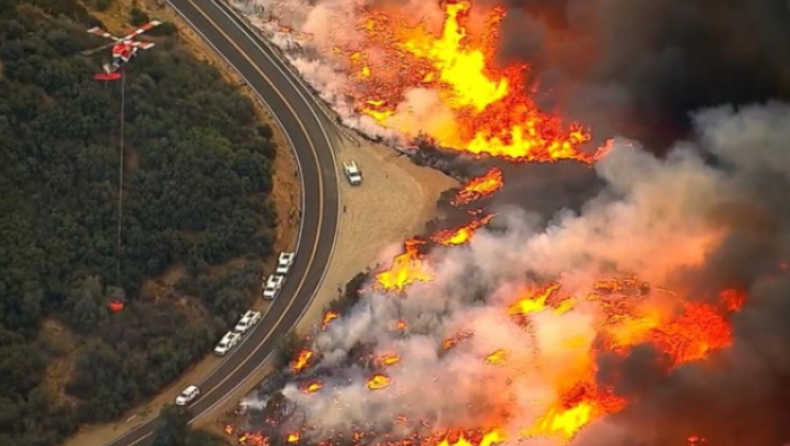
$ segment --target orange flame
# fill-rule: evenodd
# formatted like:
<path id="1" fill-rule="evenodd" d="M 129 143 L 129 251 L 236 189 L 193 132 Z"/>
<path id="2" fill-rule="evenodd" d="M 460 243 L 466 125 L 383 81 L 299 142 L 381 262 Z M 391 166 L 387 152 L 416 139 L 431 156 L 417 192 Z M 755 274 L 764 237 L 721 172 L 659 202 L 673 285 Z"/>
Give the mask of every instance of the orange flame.
<path id="1" fill-rule="evenodd" d="M 473 336 L 473 332 L 469 331 L 461 331 L 453 336 L 444 340 L 442 344 L 443 350 L 448 350 L 456 346 L 460 342 L 468 339 Z"/>
<path id="2" fill-rule="evenodd" d="M 302 391 L 305 393 L 311 394 L 316 392 L 322 388 L 323 388 L 323 384 L 319 381 L 311 381 L 302 387 Z"/>
<path id="3" fill-rule="evenodd" d="M 322 321 L 322 330 L 326 330 L 328 326 L 331 322 L 339 317 L 339 313 L 336 311 L 327 311 L 324 315 Z"/>
<path id="4" fill-rule="evenodd" d="M 556 282 L 552 282 L 542 288 L 535 290 L 529 290 L 523 294 L 527 295 L 521 298 L 509 307 L 508 312 L 509 316 L 523 317 L 533 313 L 537 313 L 551 309 L 557 314 L 561 314 L 566 312 L 573 308 L 574 300 L 570 298 L 558 298 L 557 293 L 560 288 L 560 284 Z"/>
<path id="5" fill-rule="evenodd" d="M 408 239 L 404 244 L 404 252 L 395 258 L 390 269 L 377 273 L 376 278 L 379 286 L 388 291 L 403 291 L 407 286 L 416 281 L 426 282 L 432 280 L 433 276 L 426 270 L 422 260 L 422 256 L 418 250 L 418 246 L 425 242 L 417 239 Z"/>
<path id="6" fill-rule="evenodd" d="M 259 432 L 246 432 L 237 439 L 239 444 L 247 446 L 269 446 L 269 442 L 268 438 Z"/>
<path id="7" fill-rule="evenodd" d="M 308 349 L 303 349 L 298 352 L 297 357 L 293 362 L 291 367 L 293 371 L 298 372 L 306 368 L 309 364 L 310 359 L 313 357 L 313 352 Z"/>
<path id="8" fill-rule="evenodd" d="M 447 246 L 464 244 L 469 242 L 478 229 L 488 224 L 495 215 L 491 214 L 477 220 L 473 220 L 470 224 L 454 230 L 445 230 L 435 233 L 431 238 L 434 243 Z"/>
<path id="9" fill-rule="evenodd" d="M 375 374 L 368 380 L 367 387 L 371 390 L 377 390 L 382 389 L 388 387 L 391 383 L 391 379 L 387 376 L 383 374 Z"/>
<path id="10" fill-rule="evenodd" d="M 456 195 L 451 202 L 452 205 L 457 206 L 470 203 L 477 200 L 487 197 L 491 195 L 503 187 L 504 183 L 503 172 L 495 166 L 482 176 L 476 177 L 469 181 Z"/>
<path id="11" fill-rule="evenodd" d="M 385 366 L 389 366 L 394 365 L 400 362 L 401 358 L 397 355 L 392 353 L 387 353 L 379 356 L 375 361 L 380 365 Z"/>
<path id="12" fill-rule="evenodd" d="M 287 438 L 287 442 L 290 444 L 294 444 L 298 443 L 300 438 L 300 434 L 297 432 L 293 432 L 288 434 Z"/>
<path id="13" fill-rule="evenodd" d="M 551 161 L 568 158 L 591 163 L 596 158 L 582 152 L 580 147 L 591 140 L 589 132 L 576 123 L 565 128 L 560 119 L 540 112 L 524 87 L 526 66 L 519 65 L 497 70 L 492 62 L 497 40 L 499 23 L 504 16 L 504 8 L 495 8 L 490 12 L 486 31 L 474 36 L 467 25 L 472 3 L 467 0 L 442 2 L 445 18 L 441 33 L 437 36 L 428 31 L 425 24 L 407 25 L 407 17 L 390 17 L 382 13 L 370 13 L 362 19 L 358 27 L 365 39 L 361 48 L 343 50 L 354 74 L 349 94 L 356 99 L 356 109 L 387 127 L 394 128 L 410 138 L 424 132 L 445 147 L 477 155 L 487 155 L 525 161 Z M 417 127 L 402 120 L 396 113 L 396 108 L 403 100 L 408 90 L 422 88 L 435 92 L 445 107 L 450 111 L 451 117 L 423 122 Z M 383 53 L 381 60 L 375 63 L 367 58 L 363 49 L 374 48 Z"/>
<path id="14" fill-rule="evenodd" d="M 232 424 L 228 424 L 224 426 L 224 430 L 227 435 L 233 435 L 233 434 L 235 431 L 235 426 L 232 425 Z"/>

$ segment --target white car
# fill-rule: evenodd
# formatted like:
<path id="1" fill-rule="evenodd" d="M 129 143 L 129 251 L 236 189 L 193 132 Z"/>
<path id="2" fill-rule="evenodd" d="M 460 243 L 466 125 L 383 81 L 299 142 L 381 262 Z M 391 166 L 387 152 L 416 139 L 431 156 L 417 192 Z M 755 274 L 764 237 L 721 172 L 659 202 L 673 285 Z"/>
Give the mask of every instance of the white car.
<path id="1" fill-rule="evenodd" d="M 190 403 L 196 399 L 200 393 L 200 392 L 197 386 L 191 385 L 185 389 L 177 396 L 175 400 L 175 404 L 179 406 L 184 406 Z"/>
<path id="2" fill-rule="evenodd" d="M 244 334 L 251 328 L 261 320 L 262 316 L 261 312 L 250 310 L 248 310 L 242 317 L 238 322 L 234 328 L 234 331 L 240 334 Z"/>
<path id="3" fill-rule="evenodd" d="M 283 275 L 287 275 L 290 269 L 294 262 L 295 257 L 295 253 L 291 252 L 284 252 L 279 255 L 278 262 L 276 269 L 276 274 Z"/>
<path id="4" fill-rule="evenodd" d="M 359 186 L 362 182 L 362 175 L 360 169 L 355 161 L 349 161 L 347 162 L 343 162 L 343 166 L 344 172 L 350 184 L 354 186 Z"/>
<path id="5" fill-rule="evenodd" d="M 267 278 L 263 285 L 263 292 L 262 292 L 264 299 L 269 300 L 274 300 L 279 292 L 283 284 L 284 280 L 284 276 L 280 275 L 273 274 Z"/>
<path id="6" fill-rule="evenodd" d="M 241 339 L 241 335 L 239 333 L 231 332 L 227 332 L 215 348 L 214 353 L 220 356 L 223 356 L 235 346 L 236 346 Z"/>

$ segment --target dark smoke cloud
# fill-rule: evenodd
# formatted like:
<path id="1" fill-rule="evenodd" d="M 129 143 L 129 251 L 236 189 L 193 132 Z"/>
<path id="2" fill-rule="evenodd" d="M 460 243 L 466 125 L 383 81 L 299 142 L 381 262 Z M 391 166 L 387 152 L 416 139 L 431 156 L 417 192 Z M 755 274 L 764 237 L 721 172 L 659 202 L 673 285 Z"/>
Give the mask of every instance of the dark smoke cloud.
<path id="1" fill-rule="evenodd" d="M 615 133 L 639 140 L 654 148 L 663 148 L 680 138 L 686 137 L 691 127 L 690 113 L 701 108 L 726 104 L 738 105 L 790 97 L 790 6 L 782 0 L 663 0 L 643 1 L 620 0 L 507 0 L 508 14 L 503 24 L 500 62 L 526 61 L 534 68 L 529 83 L 540 82 L 543 105 L 560 107 L 590 125 L 601 138 Z"/>
<path id="2" fill-rule="evenodd" d="M 706 444 L 721 446 L 763 445 L 778 446 L 790 442 L 790 288 L 790 278 L 787 271 L 790 260 L 790 200 L 786 199 L 790 186 L 790 163 L 766 161 L 786 158 L 790 143 L 790 108 L 774 104 L 762 108 L 746 107 L 737 118 L 729 107 L 706 112 L 693 118 L 698 127 L 708 130 L 715 138 L 702 138 L 703 146 L 713 147 L 723 167 L 738 164 L 737 172 L 729 172 L 738 187 L 711 216 L 728 228 L 729 236 L 698 270 L 679 273 L 678 283 L 697 283 L 693 293 L 701 297 L 721 287 L 736 286 L 746 290 L 749 296 L 743 309 L 732 318 L 734 345 L 704 363 L 684 366 L 667 375 L 661 372 L 666 365 L 656 351 L 646 346 L 634 349 L 626 357 L 611 355 L 599 359 L 599 380 L 636 403 L 610 421 L 625 426 L 624 445 L 657 446 L 676 444 L 691 432 L 708 439 Z M 584 446 L 598 446 L 594 440 L 584 441 Z"/>

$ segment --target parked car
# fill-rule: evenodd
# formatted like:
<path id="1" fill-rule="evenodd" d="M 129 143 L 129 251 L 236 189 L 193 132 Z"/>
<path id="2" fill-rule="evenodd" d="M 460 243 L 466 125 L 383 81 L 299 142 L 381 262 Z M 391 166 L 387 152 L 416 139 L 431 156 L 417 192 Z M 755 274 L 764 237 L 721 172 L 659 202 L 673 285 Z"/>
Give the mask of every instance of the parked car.
<path id="1" fill-rule="evenodd" d="M 236 345 L 238 344 L 241 339 L 241 335 L 239 333 L 231 332 L 227 332 L 223 337 L 215 348 L 214 353 L 222 357 Z"/>
<path id="2" fill-rule="evenodd" d="M 244 334 L 252 328 L 256 324 L 262 319 L 262 313 L 257 311 L 248 310 L 242 317 L 238 322 L 234 328 L 234 331 L 240 334 Z"/>
<path id="3" fill-rule="evenodd" d="M 263 290 L 262 294 L 265 300 L 274 300 L 279 292 L 281 288 L 284 281 L 285 277 L 281 275 L 273 274 L 267 278 L 263 285 Z"/>
<path id="4" fill-rule="evenodd" d="M 357 165 L 356 161 L 350 161 L 346 162 L 343 162 L 343 169 L 346 177 L 351 185 L 356 186 L 360 185 L 362 182 L 362 175 L 358 165 Z"/>
<path id="5" fill-rule="evenodd" d="M 191 385 L 185 389 L 177 396 L 175 400 L 175 404 L 179 406 L 184 406 L 192 402 L 199 396 L 200 392 L 199 387 Z"/>
<path id="6" fill-rule="evenodd" d="M 291 252 L 284 252 L 279 254 L 278 263 L 276 269 L 276 274 L 283 275 L 287 275 L 290 269 L 294 262 L 295 258 L 295 253 Z"/>

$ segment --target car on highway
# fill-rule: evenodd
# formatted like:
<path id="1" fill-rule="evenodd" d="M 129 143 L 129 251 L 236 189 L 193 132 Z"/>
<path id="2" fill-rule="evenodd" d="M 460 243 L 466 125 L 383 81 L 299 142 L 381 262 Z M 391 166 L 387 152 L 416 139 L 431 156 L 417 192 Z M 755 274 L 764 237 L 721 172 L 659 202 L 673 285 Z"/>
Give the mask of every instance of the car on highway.
<path id="1" fill-rule="evenodd" d="M 290 269 L 294 262 L 295 258 L 295 253 L 291 252 L 284 252 L 279 254 L 278 263 L 276 269 L 276 274 L 283 275 L 287 275 Z"/>
<path id="2" fill-rule="evenodd" d="M 241 339 L 241 334 L 229 331 L 223 337 L 214 349 L 214 353 L 219 356 L 223 356 L 235 346 L 238 344 Z"/>
<path id="3" fill-rule="evenodd" d="M 264 299 L 269 300 L 274 300 L 279 292 L 283 284 L 285 277 L 281 275 L 273 274 L 266 279 L 263 285 L 263 290 L 262 294 Z"/>
<path id="4" fill-rule="evenodd" d="M 192 402 L 199 396 L 200 392 L 199 387 L 191 385 L 186 388 L 177 396 L 175 400 L 175 404 L 179 406 L 184 406 Z"/>
<path id="5" fill-rule="evenodd" d="M 234 327 L 234 331 L 239 334 L 244 334 L 252 328 L 256 324 L 260 321 L 262 317 L 262 313 L 257 311 L 248 310 L 242 317 Z"/>
<path id="6" fill-rule="evenodd" d="M 346 177 L 351 185 L 356 186 L 360 185 L 362 182 L 362 174 L 356 161 L 350 161 L 346 162 L 343 162 L 343 169 Z"/>

